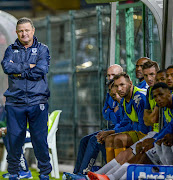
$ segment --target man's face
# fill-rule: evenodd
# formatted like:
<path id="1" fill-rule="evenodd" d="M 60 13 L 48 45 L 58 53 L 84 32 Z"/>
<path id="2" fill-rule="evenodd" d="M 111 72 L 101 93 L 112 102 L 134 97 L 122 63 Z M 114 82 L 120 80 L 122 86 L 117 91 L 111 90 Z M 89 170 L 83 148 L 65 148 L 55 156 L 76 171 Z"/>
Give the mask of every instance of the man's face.
<path id="1" fill-rule="evenodd" d="M 173 87 L 173 68 L 171 68 L 167 70 L 166 73 L 166 82 L 169 88 L 172 89 Z"/>
<path id="2" fill-rule="evenodd" d="M 161 88 L 158 88 L 154 90 L 153 91 L 153 96 L 155 100 L 159 107 L 166 107 L 169 103 L 170 91 L 168 89 L 164 89 L 160 87 Z"/>
<path id="3" fill-rule="evenodd" d="M 107 74 L 107 80 L 113 79 L 116 74 L 120 73 L 120 72 L 119 68 L 113 66 L 109 68 L 108 67 Z"/>
<path id="4" fill-rule="evenodd" d="M 143 76 L 142 67 L 144 63 L 148 61 L 147 59 L 143 58 L 142 58 L 138 60 L 136 64 L 136 78 L 139 79 L 143 79 L 144 77 Z"/>
<path id="5" fill-rule="evenodd" d="M 164 72 L 159 72 L 161 73 L 157 73 L 156 78 L 156 83 L 157 83 L 161 82 L 166 83 L 166 73 Z"/>
<path id="6" fill-rule="evenodd" d="M 157 74 L 155 67 L 154 66 L 150 68 L 148 68 L 143 70 L 144 78 L 147 83 L 150 87 L 153 87 L 155 83 L 156 74 Z"/>
<path id="7" fill-rule="evenodd" d="M 130 89 L 132 85 L 132 83 L 130 80 L 129 82 L 122 76 L 123 77 L 118 78 L 120 79 L 114 80 L 114 85 L 116 89 L 116 91 L 119 95 L 120 97 L 124 97 L 124 98 L 130 93 Z"/>
<path id="8" fill-rule="evenodd" d="M 17 27 L 16 32 L 18 36 L 19 41 L 24 45 L 27 45 L 32 43 L 33 41 L 33 37 L 35 32 L 35 28 L 32 28 L 31 24 L 29 23 L 25 23 L 23 24 L 19 24 Z"/>
<path id="9" fill-rule="evenodd" d="M 110 90 L 109 93 L 113 100 L 116 101 L 120 102 L 121 98 L 118 94 L 114 85 L 113 85 Z"/>

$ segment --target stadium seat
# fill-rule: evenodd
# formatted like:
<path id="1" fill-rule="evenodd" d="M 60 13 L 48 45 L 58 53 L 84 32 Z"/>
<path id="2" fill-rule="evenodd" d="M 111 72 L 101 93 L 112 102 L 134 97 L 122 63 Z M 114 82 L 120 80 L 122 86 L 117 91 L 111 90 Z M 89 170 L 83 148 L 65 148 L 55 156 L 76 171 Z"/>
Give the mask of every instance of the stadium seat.
<path id="1" fill-rule="evenodd" d="M 0 163 L 0 171 L 2 172 L 7 170 L 7 164 L 8 166 L 6 158 L 7 154 L 7 151 L 4 145 L 3 148 L 3 152 L 2 159 Z M 0 144 L 4 144 L 3 141 L 2 137 L 0 140 Z"/>
<path id="2" fill-rule="evenodd" d="M 47 139 L 49 148 L 50 161 L 52 166 L 52 170 L 51 175 L 52 177 L 59 178 L 59 173 L 58 158 L 57 154 L 56 139 L 56 133 L 58 129 L 58 125 L 61 112 L 63 111 L 59 110 L 55 110 L 50 114 L 48 122 L 48 135 Z M 25 153 L 25 149 L 29 148 L 33 148 L 31 142 L 27 142 L 29 143 L 25 143 L 24 147 L 24 151 Z M 27 130 L 26 137 L 28 138 L 30 135 L 28 131 Z"/>

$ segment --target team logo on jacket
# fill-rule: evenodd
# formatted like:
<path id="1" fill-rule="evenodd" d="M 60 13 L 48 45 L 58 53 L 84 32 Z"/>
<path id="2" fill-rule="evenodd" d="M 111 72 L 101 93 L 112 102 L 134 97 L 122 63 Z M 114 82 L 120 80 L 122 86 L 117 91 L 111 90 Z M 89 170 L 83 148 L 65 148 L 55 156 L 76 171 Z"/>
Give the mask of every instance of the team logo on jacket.
<path id="1" fill-rule="evenodd" d="M 141 98 L 140 95 L 135 95 L 133 99 L 134 99 L 134 100 L 137 105 L 136 105 L 138 109 L 138 106 L 140 103 Z"/>
<path id="2" fill-rule="evenodd" d="M 16 51 L 15 49 L 13 53 L 18 53 L 20 51 L 16 49 Z"/>
<path id="3" fill-rule="evenodd" d="M 32 55 L 37 55 L 37 48 L 32 48 Z"/>
<path id="4" fill-rule="evenodd" d="M 45 105 L 44 104 L 40 104 L 40 110 L 43 111 L 44 111 L 45 107 Z"/>

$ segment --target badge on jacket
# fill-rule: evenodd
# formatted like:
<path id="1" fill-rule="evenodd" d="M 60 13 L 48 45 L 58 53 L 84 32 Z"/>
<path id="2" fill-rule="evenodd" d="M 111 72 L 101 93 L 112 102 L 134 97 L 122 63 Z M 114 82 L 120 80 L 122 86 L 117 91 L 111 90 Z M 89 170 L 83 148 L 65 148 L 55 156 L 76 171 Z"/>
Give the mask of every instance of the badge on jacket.
<path id="1" fill-rule="evenodd" d="M 32 55 L 37 55 L 37 48 L 32 48 Z"/>
<path id="2" fill-rule="evenodd" d="M 44 104 L 40 104 L 40 110 L 43 111 L 44 111 L 45 107 L 45 105 Z"/>

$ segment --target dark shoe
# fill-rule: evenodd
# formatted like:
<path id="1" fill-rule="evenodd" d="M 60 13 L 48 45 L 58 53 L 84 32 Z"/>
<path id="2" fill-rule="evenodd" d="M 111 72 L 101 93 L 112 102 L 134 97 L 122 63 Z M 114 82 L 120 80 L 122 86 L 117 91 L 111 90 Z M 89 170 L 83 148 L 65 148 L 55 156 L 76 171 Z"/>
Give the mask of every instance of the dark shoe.
<path id="1" fill-rule="evenodd" d="M 10 173 L 9 178 L 9 180 L 19 180 L 20 179 L 17 174 L 11 175 Z"/>
<path id="2" fill-rule="evenodd" d="M 39 176 L 40 180 L 49 180 L 49 176 L 47 175 L 42 175 L 44 174 L 40 175 Z"/>

